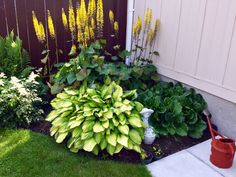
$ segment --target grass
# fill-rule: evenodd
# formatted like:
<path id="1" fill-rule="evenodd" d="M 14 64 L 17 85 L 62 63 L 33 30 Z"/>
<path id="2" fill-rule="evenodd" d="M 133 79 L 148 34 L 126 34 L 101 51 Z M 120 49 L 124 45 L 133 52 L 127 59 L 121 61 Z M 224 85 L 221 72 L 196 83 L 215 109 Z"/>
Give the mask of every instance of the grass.
<path id="1" fill-rule="evenodd" d="M 6 130 L 0 129 L 0 177 L 110 177 L 108 176 L 117 177 L 151 177 L 145 166 L 140 165 L 128 164 L 117 162 L 111 161 L 99 160 L 92 156 L 88 155 L 80 154 L 82 153 L 76 154 L 72 153 L 63 145 L 55 143 L 52 138 L 41 134 L 36 133 L 26 130 Z"/>

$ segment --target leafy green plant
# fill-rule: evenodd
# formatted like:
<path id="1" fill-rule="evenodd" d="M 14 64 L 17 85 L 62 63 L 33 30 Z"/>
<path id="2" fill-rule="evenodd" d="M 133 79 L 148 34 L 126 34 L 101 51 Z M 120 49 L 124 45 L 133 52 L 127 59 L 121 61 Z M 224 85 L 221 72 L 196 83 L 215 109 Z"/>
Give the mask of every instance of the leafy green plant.
<path id="1" fill-rule="evenodd" d="M 151 108 L 155 110 L 154 114 L 150 117 L 150 123 L 154 126 L 155 130 L 158 135 L 173 135 L 186 136 L 188 135 L 194 138 L 200 138 L 203 134 L 203 132 L 206 128 L 206 123 L 202 119 L 202 111 L 206 108 L 206 103 L 202 96 L 196 93 L 194 89 L 187 90 L 179 83 L 175 85 L 173 83 L 159 82 L 156 86 L 152 88 L 147 90 L 139 95 L 138 101 L 144 104 L 145 107 Z"/>
<path id="2" fill-rule="evenodd" d="M 56 65 L 59 69 L 57 73 L 52 77 L 51 84 L 52 82 L 51 91 L 52 94 L 56 94 L 62 91 L 65 87 L 70 86 L 73 88 L 77 88 L 85 79 L 90 83 L 98 82 L 103 83 L 104 78 L 109 77 L 114 81 L 119 82 L 124 89 L 130 90 L 134 89 L 143 90 L 155 84 L 159 79 L 156 68 L 155 66 L 150 64 L 142 66 L 128 66 L 123 62 L 115 61 L 111 61 L 104 59 L 107 57 L 112 59 L 114 56 L 105 51 L 104 48 L 105 42 L 96 41 L 98 42 L 92 43 L 88 48 L 83 48 L 79 54 L 74 58 L 70 59 L 70 61 L 64 64 L 60 64 Z M 125 51 L 118 53 L 119 57 L 126 57 L 124 56 L 129 55 Z M 71 56 L 76 54 L 75 48 L 70 53 Z M 120 56 L 122 52 L 122 56 Z"/>
<path id="3" fill-rule="evenodd" d="M 0 72 L 1 72 L 5 73 L 8 77 L 13 76 L 26 76 L 31 72 L 31 68 L 28 65 L 29 61 L 29 57 L 28 54 L 24 48 L 23 50 L 22 43 L 22 42 L 19 37 L 15 37 L 13 32 L 12 31 L 9 35 L 4 38 L 0 36 Z"/>
<path id="4" fill-rule="evenodd" d="M 141 103 L 134 101 L 130 101 L 136 96 L 136 90 L 124 92 L 122 88 L 114 82 L 107 80 L 104 86 L 94 85 L 89 89 L 85 81 L 79 89 L 66 89 L 61 93 L 57 94 L 56 98 L 51 103 L 53 110 L 46 119 L 52 123 L 51 136 L 55 137 L 57 143 L 62 143 L 65 139 L 69 139 L 67 143 L 68 148 L 73 152 L 78 152 L 80 149 L 97 154 L 102 150 L 106 150 L 111 155 L 118 153 L 124 148 L 137 151 L 137 152 L 141 153 L 141 149 L 140 145 L 144 135 L 144 130 L 145 124 L 142 122 L 140 112 L 143 107 Z"/>
<path id="5" fill-rule="evenodd" d="M 8 128 L 25 127 L 29 125 L 32 121 L 36 121 L 42 119 L 43 119 L 43 111 L 42 107 L 43 103 L 42 99 L 38 95 L 38 91 L 39 83 L 34 79 L 39 76 L 32 72 L 27 78 L 19 79 L 15 77 L 11 77 L 11 79 L 7 78 L 4 73 L 0 73 L 0 127 Z"/>

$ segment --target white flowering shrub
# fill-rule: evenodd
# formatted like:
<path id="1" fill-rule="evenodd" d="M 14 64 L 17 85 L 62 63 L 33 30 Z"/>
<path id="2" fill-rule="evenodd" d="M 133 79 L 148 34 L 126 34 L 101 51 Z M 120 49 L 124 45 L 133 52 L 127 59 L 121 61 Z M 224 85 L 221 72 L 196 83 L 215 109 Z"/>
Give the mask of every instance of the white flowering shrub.
<path id="1" fill-rule="evenodd" d="M 19 127 L 25 127 L 33 121 L 39 120 L 43 118 L 43 111 L 42 106 L 43 102 L 41 98 L 38 96 L 38 92 L 37 88 L 39 87 L 39 83 L 35 80 L 39 75 L 32 73 L 27 77 L 23 79 L 19 79 L 16 77 L 7 78 L 4 73 L 0 73 L 0 127 L 6 127 L 10 128 Z"/>

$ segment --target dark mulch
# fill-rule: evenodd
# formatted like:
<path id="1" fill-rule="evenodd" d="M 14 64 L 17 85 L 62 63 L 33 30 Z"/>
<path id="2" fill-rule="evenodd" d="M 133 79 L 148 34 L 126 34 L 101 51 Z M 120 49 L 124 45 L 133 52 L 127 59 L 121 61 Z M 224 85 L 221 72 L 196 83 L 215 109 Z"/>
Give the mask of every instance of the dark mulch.
<path id="1" fill-rule="evenodd" d="M 163 157 L 161 158 L 168 156 L 177 152 L 195 145 L 207 140 L 210 139 L 210 133 L 208 129 L 206 129 L 202 138 L 198 139 L 194 139 L 189 137 L 173 137 L 169 136 L 165 137 L 158 137 L 152 145 L 147 145 L 143 144 L 142 146 L 145 150 L 150 152 L 154 154 L 154 152 L 153 147 L 160 148 L 162 148 L 161 149 L 163 153 Z M 118 154 L 113 155 L 115 156 L 110 156 L 105 152 L 100 153 L 98 157 L 99 158 L 103 160 L 111 160 L 120 161 L 128 163 L 141 163 L 140 155 L 133 151 L 123 150 Z M 49 122 L 43 121 L 39 121 L 41 122 L 36 122 L 31 124 L 29 128 L 30 130 L 48 135 L 49 135 L 49 132 L 51 125 Z M 80 152 L 83 153 L 87 153 L 85 152 Z"/>

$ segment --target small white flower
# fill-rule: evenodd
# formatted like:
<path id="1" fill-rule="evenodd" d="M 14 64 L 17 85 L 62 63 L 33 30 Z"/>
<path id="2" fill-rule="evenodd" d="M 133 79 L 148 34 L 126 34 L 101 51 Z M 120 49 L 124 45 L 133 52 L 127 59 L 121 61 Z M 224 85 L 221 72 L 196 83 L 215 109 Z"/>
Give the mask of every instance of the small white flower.
<path id="1" fill-rule="evenodd" d="M 22 87 L 23 88 L 19 88 L 18 90 L 21 96 L 25 96 L 29 95 L 26 89 Z"/>
<path id="2" fill-rule="evenodd" d="M 6 77 L 4 73 L 0 73 L 0 78 L 6 78 Z"/>
<path id="3" fill-rule="evenodd" d="M 0 79 L 0 86 L 4 86 L 4 84 L 3 80 Z"/>
<path id="4" fill-rule="evenodd" d="M 21 81 L 19 79 L 13 76 L 12 75 L 10 82 L 10 83 L 14 85 L 19 83 Z"/>
<path id="5" fill-rule="evenodd" d="M 33 73 L 35 72 L 31 72 L 31 74 L 29 76 L 27 81 L 30 82 L 34 82 L 35 81 L 35 77 L 36 78 L 40 75 Z"/>

